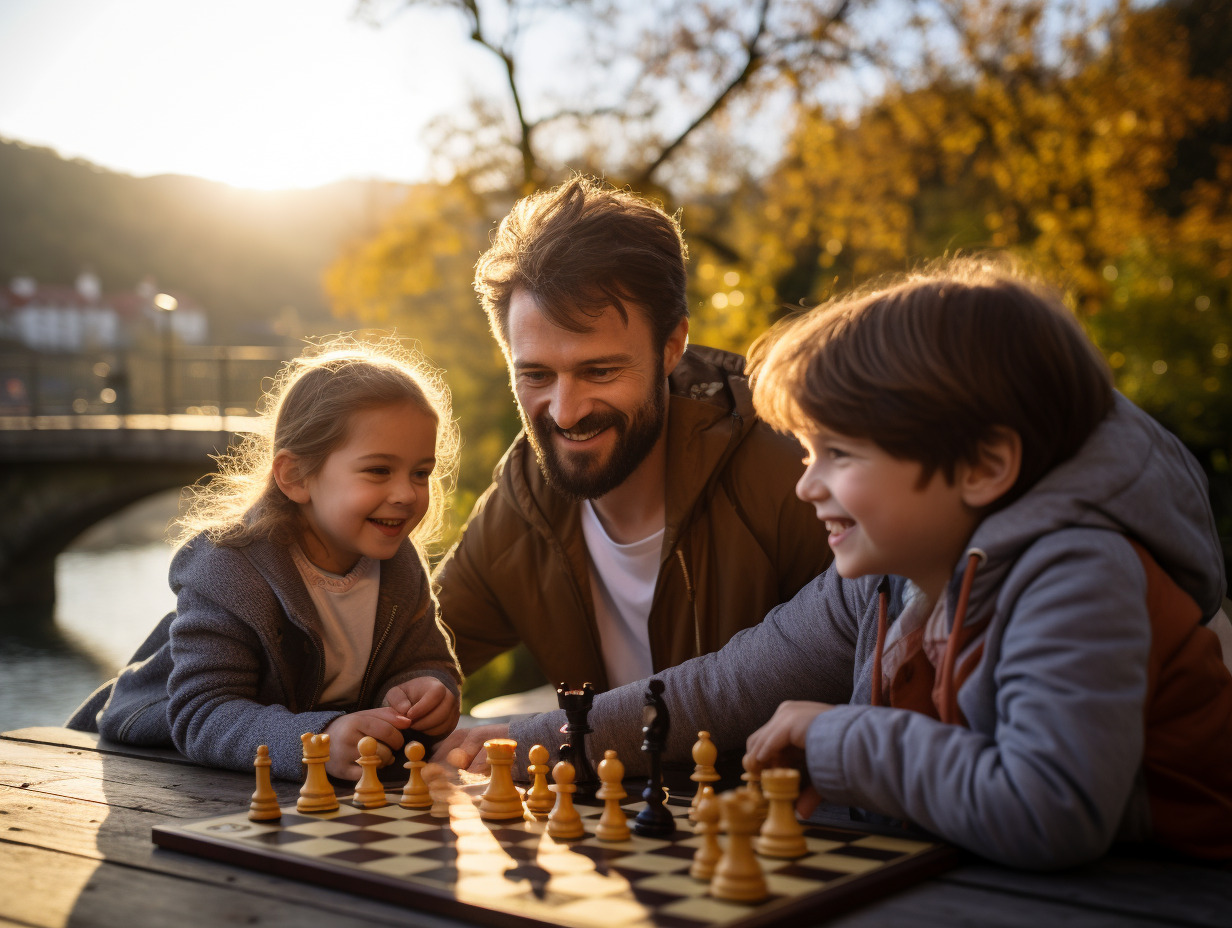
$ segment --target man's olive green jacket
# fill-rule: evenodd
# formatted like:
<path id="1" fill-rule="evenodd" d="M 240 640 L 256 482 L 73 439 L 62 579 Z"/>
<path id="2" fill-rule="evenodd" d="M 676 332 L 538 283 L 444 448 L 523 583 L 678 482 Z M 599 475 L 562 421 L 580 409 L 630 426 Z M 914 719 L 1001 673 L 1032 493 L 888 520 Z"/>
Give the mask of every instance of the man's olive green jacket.
<path id="1" fill-rule="evenodd" d="M 719 648 L 736 632 L 759 622 L 771 607 L 789 599 L 831 561 L 823 526 L 793 492 L 803 468 L 801 447 L 791 438 L 775 432 L 754 414 L 742 356 L 692 345 L 671 376 L 667 428 L 666 526 L 660 568 L 647 626 L 655 672 Z M 580 524 L 579 506 L 547 486 L 524 434 L 517 437 L 495 469 L 493 483 L 477 501 L 460 538 L 435 572 L 442 619 L 455 636 L 456 654 L 466 674 L 523 641 L 549 682 L 578 686 L 589 681 L 600 691 L 609 688 L 590 588 L 587 550 Z"/>

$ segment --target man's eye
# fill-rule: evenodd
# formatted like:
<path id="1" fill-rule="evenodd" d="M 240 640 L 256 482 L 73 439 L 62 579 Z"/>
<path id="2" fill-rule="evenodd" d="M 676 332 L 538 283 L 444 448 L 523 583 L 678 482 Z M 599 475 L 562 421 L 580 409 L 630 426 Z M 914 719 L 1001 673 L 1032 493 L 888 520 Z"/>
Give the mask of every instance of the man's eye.
<path id="1" fill-rule="evenodd" d="M 618 369 L 613 367 L 598 367 L 589 369 L 590 376 L 595 379 L 609 379 L 617 373 Z"/>
<path id="2" fill-rule="evenodd" d="M 539 384 L 545 382 L 548 377 L 548 373 L 541 371 L 524 371 L 519 373 L 519 379 L 526 383 L 535 384 Z"/>

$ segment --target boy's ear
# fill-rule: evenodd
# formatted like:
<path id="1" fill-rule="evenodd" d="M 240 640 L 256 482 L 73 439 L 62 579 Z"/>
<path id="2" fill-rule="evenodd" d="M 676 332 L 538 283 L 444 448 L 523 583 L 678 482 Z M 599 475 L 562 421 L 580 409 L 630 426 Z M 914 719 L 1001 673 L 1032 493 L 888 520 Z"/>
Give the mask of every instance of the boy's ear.
<path id="1" fill-rule="evenodd" d="M 977 447 L 977 460 L 963 469 L 961 476 L 962 499 L 969 506 L 979 509 L 993 504 L 1013 487 L 1019 476 L 1022 459 L 1022 446 L 1021 439 L 1017 432 L 1009 428 L 998 426 L 993 429 L 989 437 L 981 441 Z"/>
<path id="2" fill-rule="evenodd" d="M 300 475 L 299 462 L 296 456 L 285 450 L 281 450 L 275 455 L 272 466 L 273 477 L 280 490 L 292 501 L 301 504 L 310 503 L 310 496 L 304 478 Z"/>

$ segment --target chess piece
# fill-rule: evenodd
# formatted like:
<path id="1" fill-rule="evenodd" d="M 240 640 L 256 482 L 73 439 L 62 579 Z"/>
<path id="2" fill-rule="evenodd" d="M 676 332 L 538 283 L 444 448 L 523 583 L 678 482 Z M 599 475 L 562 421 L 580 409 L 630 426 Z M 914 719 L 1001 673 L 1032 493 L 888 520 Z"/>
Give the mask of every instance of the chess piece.
<path id="1" fill-rule="evenodd" d="M 592 683 L 585 682 L 580 689 L 568 689 L 563 682 L 557 688 L 558 705 L 566 714 L 566 724 L 563 729 L 566 744 L 570 745 L 570 753 L 567 759 L 573 764 L 576 775 L 575 784 L 576 788 L 575 799 L 582 802 L 589 802 L 595 799 L 599 781 L 588 755 L 586 737 L 593 732 L 588 723 L 588 714 L 593 704 L 594 690 Z"/>
<path id="2" fill-rule="evenodd" d="M 358 748 L 360 755 L 356 762 L 361 768 L 361 776 L 355 787 L 351 802 L 356 808 L 368 809 L 377 808 L 387 805 L 384 787 L 377 774 L 377 768 L 382 764 L 378 752 L 378 741 L 369 735 L 359 739 Z"/>
<path id="3" fill-rule="evenodd" d="M 796 769 L 782 768 L 771 768 L 762 772 L 761 779 L 764 795 L 768 804 L 768 814 L 754 843 L 755 851 L 764 856 L 778 858 L 795 858 L 804 856 L 808 853 L 803 827 L 796 819 L 794 806 L 799 793 L 800 772 Z"/>
<path id="4" fill-rule="evenodd" d="M 741 778 L 746 788 L 754 798 L 757 806 L 759 827 L 761 822 L 765 820 L 767 813 L 767 805 L 760 786 L 761 765 L 752 754 L 746 754 L 742 759 L 742 765 L 745 771 Z"/>
<path id="5" fill-rule="evenodd" d="M 300 737 L 303 744 L 303 754 L 302 759 L 306 769 L 305 781 L 301 788 L 297 802 L 297 811 L 305 813 L 331 811 L 339 808 L 334 789 L 328 779 L 325 769 L 330 753 L 330 735 L 305 733 Z"/>
<path id="6" fill-rule="evenodd" d="M 583 838 L 585 832 L 581 816 L 573 804 L 573 794 L 576 788 L 574 784 L 575 773 L 573 765 L 566 760 L 557 763 L 553 769 L 554 783 L 548 788 L 556 794 L 556 802 L 548 817 L 547 831 L 550 837 L 561 839 Z"/>
<path id="7" fill-rule="evenodd" d="M 752 846 L 753 835 L 757 832 L 760 820 L 757 798 L 745 787 L 722 794 L 721 799 L 721 828 L 727 833 L 727 842 L 717 863 L 710 887 L 710 894 L 716 898 L 741 902 L 755 902 L 765 898 L 768 893 L 766 881 Z"/>
<path id="8" fill-rule="evenodd" d="M 549 770 L 547 763 L 549 756 L 547 749 L 541 745 L 533 745 L 529 752 L 530 763 L 527 768 L 533 782 L 526 794 L 526 809 L 536 815 L 545 815 L 550 812 L 555 803 L 555 798 L 547 783 L 547 774 Z"/>
<path id="9" fill-rule="evenodd" d="M 718 751 L 712 740 L 708 731 L 700 731 L 692 750 L 692 757 L 695 763 L 694 771 L 689 778 L 699 785 L 692 801 L 688 817 L 690 821 L 696 821 L 697 809 L 706 786 L 719 780 L 719 775 L 715 766 L 717 759 Z"/>
<path id="10" fill-rule="evenodd" d="M 409 741 L 403 749 L 407 760 L 402 766 L 409 771 L 408 781 L 403 790 L 400 806 L 407 809 L 423 809 L 431 807 L 432 801 L 428 787 L 423 778 L 422 769 L 426 766 L 424 745 L 417 741 Z"/>
<path id="11" fill-rule="evenodd" d="M 521 819 L 524 815 L 523 799 L 513 782 L 512 769 L 517 742 L 510 739 L 492 739 L 485 742 L 484 746 L 491 772 L 489 783 L 479 802 L 479 816 L 486 820 L 502 820 Z"/>
<path id="12" fill-rule="evenodd" d="M 604 802 L 604 807 L 596 828 L 596 837 L 604 841 L 626 841 L 630 839 L 630 832 L 627 819 L 620 802 L 627 794 L 623 787 L 624 766 L 619 759 L 616 750 L 607 750 L 603 759 L 598 766 L 598 774 L 601 784 L 595 796 Z"/>
<path id="13" fill-rule="evenodd" d="M 666 703 L 663 698 L 664 684 L 660 679 L 654 678 L 649 681 L 644 695 L 643 724 L 644 739 L 641 748 L 650 757 L 650 774 L 641 798 L 648 804 L 637 814 L 632 827 L 634 832 L 644 837 L 661 838 L 671 835 L 675 830 L 674 818 L 664 804 L 660 758 L 666 743 L 670 726 L 670 717 Z"/>
<path id="14" fill-rule="evenodd" d="M 713 878 L 716 866 L 722 852 L 718 839 L 720 828 L 720 806 L 712 786 L 704 782 L 700 788 L 696 811 L 694 832 L 702 837 L 702 843 L 695 853 L 689 872 L 693 878 L 703 881 L 709 881 Z"/>
<path id="15" fill-rule="evenodd" d="M 248 818 L 253 821 L 271 821 L 281 819 L 281 810 L 277 796 L 272 786 L 270 769 L 273 761 L 269 758 L 268 745 L 259 745 L 254 761 L 256 788 L 251 797 Z"/>

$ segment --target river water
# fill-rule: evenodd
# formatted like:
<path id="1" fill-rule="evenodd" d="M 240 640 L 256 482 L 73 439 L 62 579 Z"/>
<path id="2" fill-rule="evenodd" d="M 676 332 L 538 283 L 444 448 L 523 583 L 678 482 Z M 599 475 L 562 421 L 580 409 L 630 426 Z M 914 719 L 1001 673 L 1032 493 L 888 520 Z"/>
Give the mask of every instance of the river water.
<path id="1" fill-rule="evenodd" d="M 166 580 L 172 549 L 162 538 L 176 510 L 176 491 L 147 499 L 91 529 L 58 557 L 56 564 L 56 602 L 54 623 L 9 622 L 0 631 L 0 731 L 39 725 L 59 725 L 96 686 L 110 678 L 128 659 L 159 619 L 176 605 Z"/>

